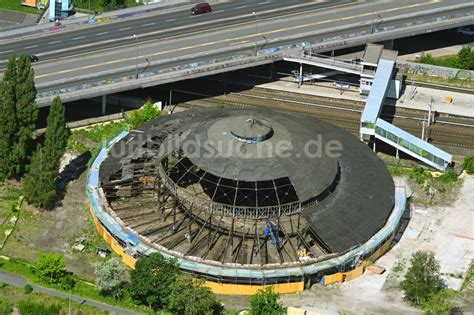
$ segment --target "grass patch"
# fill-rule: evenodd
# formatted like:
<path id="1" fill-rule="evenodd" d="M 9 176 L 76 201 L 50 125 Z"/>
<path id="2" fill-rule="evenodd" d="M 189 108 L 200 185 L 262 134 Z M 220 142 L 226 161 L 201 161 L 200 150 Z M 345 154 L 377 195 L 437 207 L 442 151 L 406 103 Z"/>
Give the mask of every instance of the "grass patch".
<path id="1" fill-rule="evenodd" d="M 461 287 L 461 291 L 465 289 L 469 284 L 474 282 L 474 264 L 471 264 L 468 271 L 466 276 Z"/>
<path id="2" fill-rule="evenodd" d="M 14 11 L 26 13 L 34 14 L 38 14 L 41 12 L 36 8 L 21 5 L 21 1 L 19 0 L 0 0 L 0 9 L 4 9 Z"/>
<path id="3" fill-rule="evenodd" d="M 61 313 L 67 313 L 69 305 L 69 300 L 58 298 L 47 294 L 34 292 L 29 293 L 25 293 L 24 290 L 2 283 L 0 283 L 0 314 L 11 314 L 7 312 L 1 312 L 4 310 L 11 310 L 13 306 L 18 306 L 20 302 L 26 300 L 47 306 L 58 305 L 64 311 Z M 81 305 L 77 302 L 71 301 L 70 304 L 72 314 L 79 314 L 78 311 L 85 315 L 90 315 L 109 314 L 89 305 Z"/>
<path id="4" fill-rule="evenodd" d="M 464 159 L 464 161 L 463 166 L 466 172 L 466 173 L 470 174 L 474 174 L 474 156 L 466 156 Z"/>
<path id="5" fill-rule="evenodd" d="M 461 79 L 453 77 L 452 78 L 448 78 L 434 77 L 425 75 L 417 74 L 406 74 L 406 79 L 410 81 L 421 82 L 435 84 L 448 86 L 461 88 L 470 89 L 474 88 L 474 81 L 467 79 Z"/>
<path id="6" fill-rule="evenodd" d="M 75 285 L 71 291 L 62 289 L 59 285 L 48 284 L 43 282 L 37 278 L 34 272 L 34 266 L 25 260 L 12 258 L 10 259 L 0 259 L 0 269 L 8 272 L 22 276 L 31 282 L 42 286 L 51 288 L 65 293 L 69 293 L 98 301 L 108 304 L 131 309 L 142 312 L 150 312 L 150 309 L 146 307 L 137 307 L 130 298 L 126 296 L 120 300 L 116 300 L 111 297 L 101 295 L 95 288 L 94 284 L 83 280 L 73 274 L 73 276 L 76 281 Z"/>
<path id="7" fill-rule="evenodd" d="M 457 67 L 459 63 L 459 59 L 457 55 L 448 55 L 436 57 L 432 57 L 430 54 L 426 54 L 422 53 L 421 59 L 419 61 L 415 61 L 415 62 L 423 64 L 428 64 L 445 67 L 453 68 L 457 68 Z"/>
<path id="8" fill-rule="evenodd" d="M 388 165 L 388 169 L 392 176 L 406 177 L 423 191 L 425 195 L 433 197 L 435 194 L 442 195 L 446 195 L 446 193 L 451 192 L 458 182 L 458 175 L 451 171 L 445 173 L 431 172 L 420 167 L 410 168 L 399 165 Z"/>
<path id="9" fill-rule="evenodd" d="M 117 1 L 115 2 L 120 4 L 113 6 L 103 6 L 104 0 L 72 0 L 72 3 L 75 8 L 79 8 L 81 9 L 88 10 L 89 8 L 89 1 L 90 3 L 90 10 L 97 12 L 102 12 L 137 6 L 143 5 L 143 1 L 139 1 L 138 5 L 135 0 L 129 0 Z M 123 4 L 120 3 L 123 2 Z"/>
<path id="10" fill-rule="evenodd" d="M 67 149 L 78 153 L 82 154 L 88 151 L 94 152 L 98 147 L 101 143 L 106 142 L 110 140 L 119 134 L 123 131 L 127 129 L 125 122 L 121 121 L 119 122 L 113 122 L 95 125 L 91 127 L 84 128 L 78 129 L 73 130 L 68 140 Z"/>

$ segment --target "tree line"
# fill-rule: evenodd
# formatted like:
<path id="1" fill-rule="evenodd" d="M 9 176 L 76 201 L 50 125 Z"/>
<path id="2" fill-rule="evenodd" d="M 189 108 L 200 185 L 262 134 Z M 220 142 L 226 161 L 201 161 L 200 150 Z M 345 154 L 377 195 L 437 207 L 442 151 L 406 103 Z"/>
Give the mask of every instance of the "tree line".
<path id="1" fill-rule="evenodd" d="M 44 142 L 39 141 L 43 138 L 34 136 L 38 117 L 38 111 L 36 101 L 37 92 L 34 81 L 34 72 L 30 60 L 25 53 L 18 56 L 13 55 L 9 57 L 0 86 L 0 182 L 10 179 L 16 180 L 21 182 L 25 198 L 29 203 L 42 208 L 49 209 L 54 207 L 59 197 L 58 178 L 60 161 L 66 149 L 69 132 L 66 125 L 65 109 L 59 97 L 56 97 L 51 105 L 47 121 L 46 131 L 44 135 Z"/>

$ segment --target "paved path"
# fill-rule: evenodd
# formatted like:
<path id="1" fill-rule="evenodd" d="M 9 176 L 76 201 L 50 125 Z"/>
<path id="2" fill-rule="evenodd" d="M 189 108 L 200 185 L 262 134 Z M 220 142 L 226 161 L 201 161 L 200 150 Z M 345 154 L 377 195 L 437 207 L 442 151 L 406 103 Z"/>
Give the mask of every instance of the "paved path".
<path id="1" fill-rule="evenodd" d="M 124 309 L 103 303 L 92 300 L 78 296 L 68 294 L 48 288 L 36 285 L 29 282 L 27 280 L 20 276 L 15 275 L 0 271 L 0 281 L 19 288 L 24 288 L 25 284 L 30 284 L 35 292 L 39 292 L 44 293 L 65 299 L 69 298 L 73 301 L 80 303 L 84 302 L 84 304 L 88 305 L 110 312 L 122 315 L 130 315 L 141 314 L 136 312 Z"/>

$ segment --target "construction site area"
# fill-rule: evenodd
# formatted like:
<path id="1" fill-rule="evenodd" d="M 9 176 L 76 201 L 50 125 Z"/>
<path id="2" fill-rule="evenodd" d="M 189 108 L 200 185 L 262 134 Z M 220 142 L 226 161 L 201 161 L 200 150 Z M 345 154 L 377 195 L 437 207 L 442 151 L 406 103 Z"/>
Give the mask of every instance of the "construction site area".
<path id="1" fill-rule="evenodd" d="M 361 274 L 366 266 L 388 249 L 405 208 L 405 187 L 396 187 L 384 163 L 363 143 L 344 130 L 318 119 L 270 110 L 224 108 L 192 110 L 165 116 L 142 126 L 138 131 L 124 132 L 99 153 L 89 174 L 88 193 L 97 228 L 114 250 L 122 255 L 125 263 L 133 267 L 136 258 L 155 251 L 178 259 L 182 271 L 205 279 L 214 292 L 225 294 L 251 294 L 263 285 L 274 284 L 276 290 L 283 293 L 303 291 L 305 285 L 321 282 L 328 283 L 348 280 Z"/>

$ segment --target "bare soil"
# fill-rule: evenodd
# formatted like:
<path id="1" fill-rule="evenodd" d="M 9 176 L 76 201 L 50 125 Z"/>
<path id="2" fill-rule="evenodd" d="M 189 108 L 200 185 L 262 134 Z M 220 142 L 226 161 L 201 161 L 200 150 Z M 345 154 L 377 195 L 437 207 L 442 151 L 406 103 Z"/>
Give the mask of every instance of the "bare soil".
<path id="1" fill-rule="evenodd" d="M 88 280 L 93 280 L 95 265 L 102 260 L 95 252 L 96 246 L 105 244 L 94 230 L 91 216 L 89 212 L 85 190 L 86 184 L 86 173 L 83 168 L 73 164 L 75 159 L 68 155 L 64 157 L 71 162 L 66 169 L 73 173 L 66 176 L 64 197 L 56 209 L 49 211 L 42 211 L 24 203 L 20 214 L 18 223 L 16 228 L 0 254 L 12 257 L 20 258 L 30 261 L 34 261 L 40 252 L 54 252 L 63 254 L 65 258 L 67 269 Z M 86 237 L 86 251 L 79 253 L 73 250 L 74 240 L 81 235 Z M 74 170 L 80 170 L 79 174 L 74 174 Z"/>

